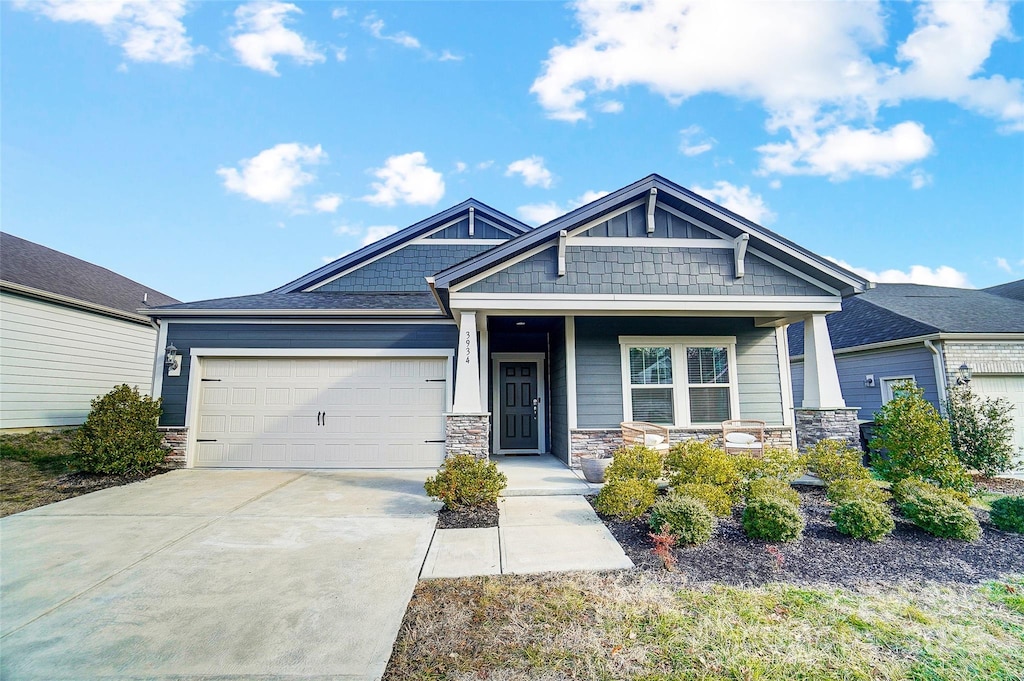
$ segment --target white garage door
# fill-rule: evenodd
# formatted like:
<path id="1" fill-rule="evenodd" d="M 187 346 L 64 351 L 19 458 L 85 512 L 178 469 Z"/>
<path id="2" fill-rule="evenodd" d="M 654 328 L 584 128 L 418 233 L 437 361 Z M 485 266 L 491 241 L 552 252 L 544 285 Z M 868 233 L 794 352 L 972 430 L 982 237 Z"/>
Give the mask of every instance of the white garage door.
<path id="1" fill-rule="evenodd" d="M 402 358 L 205 358 L 199 363 L 202 371 L 197 419 L 194 465 L 200 467 L 363 468 L 437 467 L 444 458 L 444 421 L 446 397 L 446 360 L 437 358 Z"/>
<path id="2" fill-rule="evenodd" d="M 970 386 L 976 394 L 985 397 L 1001 398 L 1011 403 L 1014 408 L 1012 413 L 1015 432 L 1015 443 L 1018 450 L 1018 457 L 1016 461 L 1016 467 L 1019 471 L 1024 472 L 1024 462 L 1020 458 L 1024 449 L 1024 375 L 975 375 L 971 382 Z"/>

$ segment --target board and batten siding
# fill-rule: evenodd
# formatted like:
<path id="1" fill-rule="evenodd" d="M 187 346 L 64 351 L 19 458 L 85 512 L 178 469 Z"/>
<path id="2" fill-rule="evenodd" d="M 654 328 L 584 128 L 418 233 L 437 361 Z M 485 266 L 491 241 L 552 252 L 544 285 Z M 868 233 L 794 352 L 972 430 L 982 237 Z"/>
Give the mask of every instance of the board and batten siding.
<path id="1" fill-rule="evenodd" d="M 750 319 L 678 318 L 637 318 L 625 317 L 603 318 L 577 316 L 576 321 L 576 368 L 578 428 L 616 428 L 623 420 L 621 357 L 619 336 L 735 336 L 740 413 L 738 417 L 764 420 L 769 425 L 783 425 L 783 404 L 775 330 L 771 328 L 756 328 Z"/>
<path id="2" fill-rule="evenodd" d="M 882 378 L 913 375 L 916 385 L 924 389 L 924 398 L 938 409 L 940 405 L 940 398 L 935 376 L 934 360 L 930 351 L 921 344 L 875 351 L 836 354 L 836 365 L 842 394 L 847 406 L 859 408 L 858 420 L 873 420 L 875 413 L 882 407 Z M 799 408 L 803 398 L 804 374 L 802 361 L 793 361 L 791 367 L 795 405 Z M 865 380 L 868 375 L 874 376 L 874 386 L 867 386 Z"/>
<path id="3" fill-rule="evenodd" d="M 4 292 L 0 294 L 0 428 L 24 428 L 80 425 L 91 409 L 91 400 L 123 383 L 138 387 L 140 392 L 149 394 L 151 384 L 157 332 L 151 325 L 133 322 Z"/>
<path id="4" fill-rule="evenodd" d="M 177 347 L 183 358 L 181 375 L 177 377 L 164 376 L 162 380 L 163 413 L 161 426 L 184 426 L 190 367 L 191 348 L 288 349 L 455 349 L 459 329 L 453 324 L 343 324 L 237 324 L 170 322 L 168 328 L 168 341 Z"/>

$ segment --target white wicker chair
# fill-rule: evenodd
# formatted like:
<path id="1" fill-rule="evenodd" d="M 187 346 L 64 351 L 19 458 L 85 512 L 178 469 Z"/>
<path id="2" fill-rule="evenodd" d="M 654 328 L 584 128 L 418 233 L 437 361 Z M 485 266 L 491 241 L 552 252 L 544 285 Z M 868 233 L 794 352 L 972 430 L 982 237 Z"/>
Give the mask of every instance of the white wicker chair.
<path id="1" fill-rule="evenodd" d="M 636 445 L 644 445 L 661 452 L 667 451 L 670 447 L 670 432 L 668 427 L 647 422 L 621 422 L 623 444 L 627 446 Z"/>
<path id="2" fill-rule="evenodd" d="M 722 437 L 724 450 L 729 453 L 745 453 L 760 456 L 764 449 L 764 437 L 765 422 L 751 419 L 736 419 L 722 421 Z"/>

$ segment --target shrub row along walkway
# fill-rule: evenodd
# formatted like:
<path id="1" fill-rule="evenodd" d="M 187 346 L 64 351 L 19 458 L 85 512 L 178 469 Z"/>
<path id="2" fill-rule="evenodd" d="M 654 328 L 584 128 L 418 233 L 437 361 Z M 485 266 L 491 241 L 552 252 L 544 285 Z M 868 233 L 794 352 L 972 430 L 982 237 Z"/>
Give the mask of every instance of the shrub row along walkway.
<path id="1" fill-rule="evenodd" d="M 521 496 L 505 497 L 499 500 L 499 526 L 495 528 L 469 529 L 442 529 L 436 530 L 420 576 L 424 578 L 458 577 L 503 574 L 521 574 L 578 570 L 604 570 L 633 568 L 632 562 L 583 496 L 577 495 L 556 495 L 552 496 Z"/>

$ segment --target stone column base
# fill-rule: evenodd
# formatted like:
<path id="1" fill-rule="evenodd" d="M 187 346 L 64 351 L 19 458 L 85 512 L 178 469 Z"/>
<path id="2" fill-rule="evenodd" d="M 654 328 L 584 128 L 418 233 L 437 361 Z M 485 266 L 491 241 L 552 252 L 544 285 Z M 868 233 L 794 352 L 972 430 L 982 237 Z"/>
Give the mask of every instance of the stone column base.
<path id="1" fill-rule="evenodd" d="M 821 440 L 828 439 L 844 440 L 853 448 L 860 449 L 860 435 L 857 414 L 859 409 L 855 407 L 823 409 L 795 408 L 795 424 L 797 436 L 797 447 L 799 451 L 803 452 Z"/>
<path id="2" fill-rule="evenodd" d="M 169 467 L 178 468 L 182 468 L 186 466 L 186 452 L 188 433 L 187 427 L 172 427 L 159 427 L 158 430 L 163 434 L 163 445 L 168 450 L 163 463 Z"/>
<path id="3" fill-rule="evenodd" d="M 460 454 L 469 453 L 480 459 L 488 459 L 490 450 L 490 413 L 456 414 L 445 414 L 445 448 L 446 458 Z"/>

